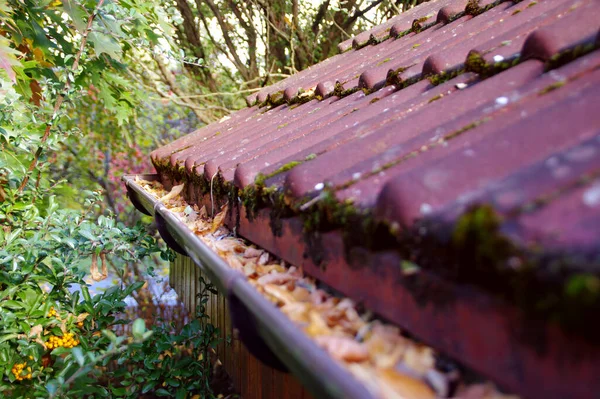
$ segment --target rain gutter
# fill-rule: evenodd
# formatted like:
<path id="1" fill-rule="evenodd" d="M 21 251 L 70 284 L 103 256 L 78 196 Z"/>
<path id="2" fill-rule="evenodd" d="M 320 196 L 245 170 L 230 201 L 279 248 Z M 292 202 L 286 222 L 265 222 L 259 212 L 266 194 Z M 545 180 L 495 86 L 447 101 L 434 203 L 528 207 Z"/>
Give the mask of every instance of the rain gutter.
<path id="1" fill-rule="evenodd" d="M 199 268 L 205 273 L 220 292 L 226 294 L 233 326 L 239 331 L 239 337 L 249 351 L 262 362 L 269 366 L 285 372 L 290 372 L 317 398 L 372 399 L 372 394 L 346 370 L 315 343 L 298 327 L 248 283 L 244 275 L 228 266 L 225 261 L 200 240 L 192 231 L 161 203 L 135 182 L 136 177 L 148 181 L 158 180 L 158 175 L 125 175 L 122 179 L 126 186 L 129 199 L 140 212 L 154 217 L 159 233 L 169 247 L 179 253 L 190 257 Z"/>

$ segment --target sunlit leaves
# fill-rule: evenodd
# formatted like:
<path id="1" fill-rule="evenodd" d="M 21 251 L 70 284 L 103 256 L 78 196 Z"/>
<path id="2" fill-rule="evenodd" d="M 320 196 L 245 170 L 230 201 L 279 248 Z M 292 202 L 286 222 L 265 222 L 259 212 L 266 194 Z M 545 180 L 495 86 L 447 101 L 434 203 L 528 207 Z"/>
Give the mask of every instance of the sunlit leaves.
<path id="1" fill-rule="evenodd" d="M 101 56 L 102 54 L 106 54 L 112 58 L 117 61 L 121 60 L 121 47 L 117 41 L 110 36 L 101 33 L 95 32 L 91 32 L 88 36 L 88 38 L 93 45 L 95 50 L 96 56 Z"/>

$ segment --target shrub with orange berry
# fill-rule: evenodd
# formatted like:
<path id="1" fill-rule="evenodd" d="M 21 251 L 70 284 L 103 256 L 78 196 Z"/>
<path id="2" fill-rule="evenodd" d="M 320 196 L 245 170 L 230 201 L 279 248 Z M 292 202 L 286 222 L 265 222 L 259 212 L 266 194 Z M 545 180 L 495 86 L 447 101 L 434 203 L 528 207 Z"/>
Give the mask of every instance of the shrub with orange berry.
<path id="1" fill-rule="evenodd" d="M 54 349 L 60 347 L 68 348 L 72 348 L 79 345 L 80 341 L 76 338 L 74 334 L 70 332 L 66 332 L 62 337 L 53 335 L 49 337 L 48 341 L 46 343 L 46 347 L 49 349 Z"/>
<path id="2" fill-rule="evenodd" d="M 32 370 L 30 366 L 27 366 L 27 363 L 23 362 L 25 363 L 15 363 L 11 370 L 14 376 L 17 381 L 30 380 L 32 377 Z"/>

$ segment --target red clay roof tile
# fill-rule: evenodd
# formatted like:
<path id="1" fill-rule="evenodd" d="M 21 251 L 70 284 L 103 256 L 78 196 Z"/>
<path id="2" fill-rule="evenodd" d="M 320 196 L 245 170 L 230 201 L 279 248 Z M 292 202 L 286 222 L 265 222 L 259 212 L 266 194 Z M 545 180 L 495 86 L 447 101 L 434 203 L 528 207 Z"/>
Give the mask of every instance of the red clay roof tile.
<path id="1" fill-rule="evenodd" d="M 600 2 L 592 0 L 555 0 L 514 2 L 449 0 L 428 2 L 342 44 L 338 55 L 248 97 L 249 107 L 152 152 L 152 159 L 164 180 L 190 181 L 197 190 L 189 190 L 190 201 L 206 201 L 207 190 L 215 189 L 222 200 L 233 201 L 240 233 L 351 297 L 361 299 L 381 314 L 400 324 L 404 322 L 436 346 L 455 354 L 459 334 L 446 329 L 443 336 L 428 332 L 413 307 L 403 313 L 401 300 L 392 295 L 396 286 L 414 293 L 394 268 L 400 257 L 419 263 L 430 274 L 462 284 L 475 284 L 521 306 L 521 289 L 539 296 L 564 291 L 561 280 L 550 276 L 556 262 L 566 265 L 560 274 L 565 280 L 586 268 L 599 277 L 600 207 L 600 113 L 596 112 L 600 103 Z M 544 388 L 540 382 L 562 368 L 557 360 L 524 353 L 512 359 L 523 366 L 534 358 L 543 363 L 546 371 L 533 371 L 526 387 L 518 372 L 505 366 L 498 378 L 517 391 L 556 397 L 565 396 L 559 381 Z M 493 364 L 472 346 L 465 345 L 466 362 L 493 375 Z M 541 274 L 515 285 L 519 262 L 536 265 Z M 585 377 L 591 385 L 593 373 L 568 373 L 571 383 Z M 380 248 L 395 253 L 380 265 Z M 473 240 L 466 251 L 456 237 Z M 496 243 L 490 257 L 486 239 Z M 489 205 L 496 218 L 480 210 Z M 477 232 L 478 223 L 489 227 L 489 231 Z M 505 329 L 499 336 L 504 339 L 514 333 Z M 431 311 L 425 321 L 435 323 Z M 374 291 L 373 283 L 385 287 Z"/>

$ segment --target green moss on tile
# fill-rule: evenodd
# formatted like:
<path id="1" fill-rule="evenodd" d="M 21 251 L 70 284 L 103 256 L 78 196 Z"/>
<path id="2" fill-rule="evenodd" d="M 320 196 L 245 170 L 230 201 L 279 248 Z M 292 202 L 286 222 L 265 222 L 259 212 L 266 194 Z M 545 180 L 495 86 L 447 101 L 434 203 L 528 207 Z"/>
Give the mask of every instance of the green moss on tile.
<path id="1" fill-rule="evenodd" d="M 426 16 L 413 20 L 413 21 L 411 29 L 412 32 L 417 33 L 421 32 L 425 27 L 423 24 L 430 19 Z"/>
<path id="2" fill-rule="evenodd" d="M 377 63 L 376 66 L 380 66 L 390 61 L 392 59 L 390 58 L 386 58 L 382 60 Z"/>
<path id="3" fill-rule="evenodd" d="M 428 103 L 431 103 L 436 101 L 442 98 L 443 96 L 443 94 L 439 94 L 435 96 L 428 100 Z"/>
<path id="4" fill-rule="evenodd" d="M 446 82 L 464 73 L 466 69 L 462 68 L 458 68 L 453 70 L 444 71 L 441 73 L 427 76 L 432 85 L 436 86 Z"/>
<path id="5" fill-rule="evenodd" d="M 557 81 L 545 87 L 537 93 L 541 96 L 556 90 L 562 87 L 566 84 L 566 81 Z"/>

